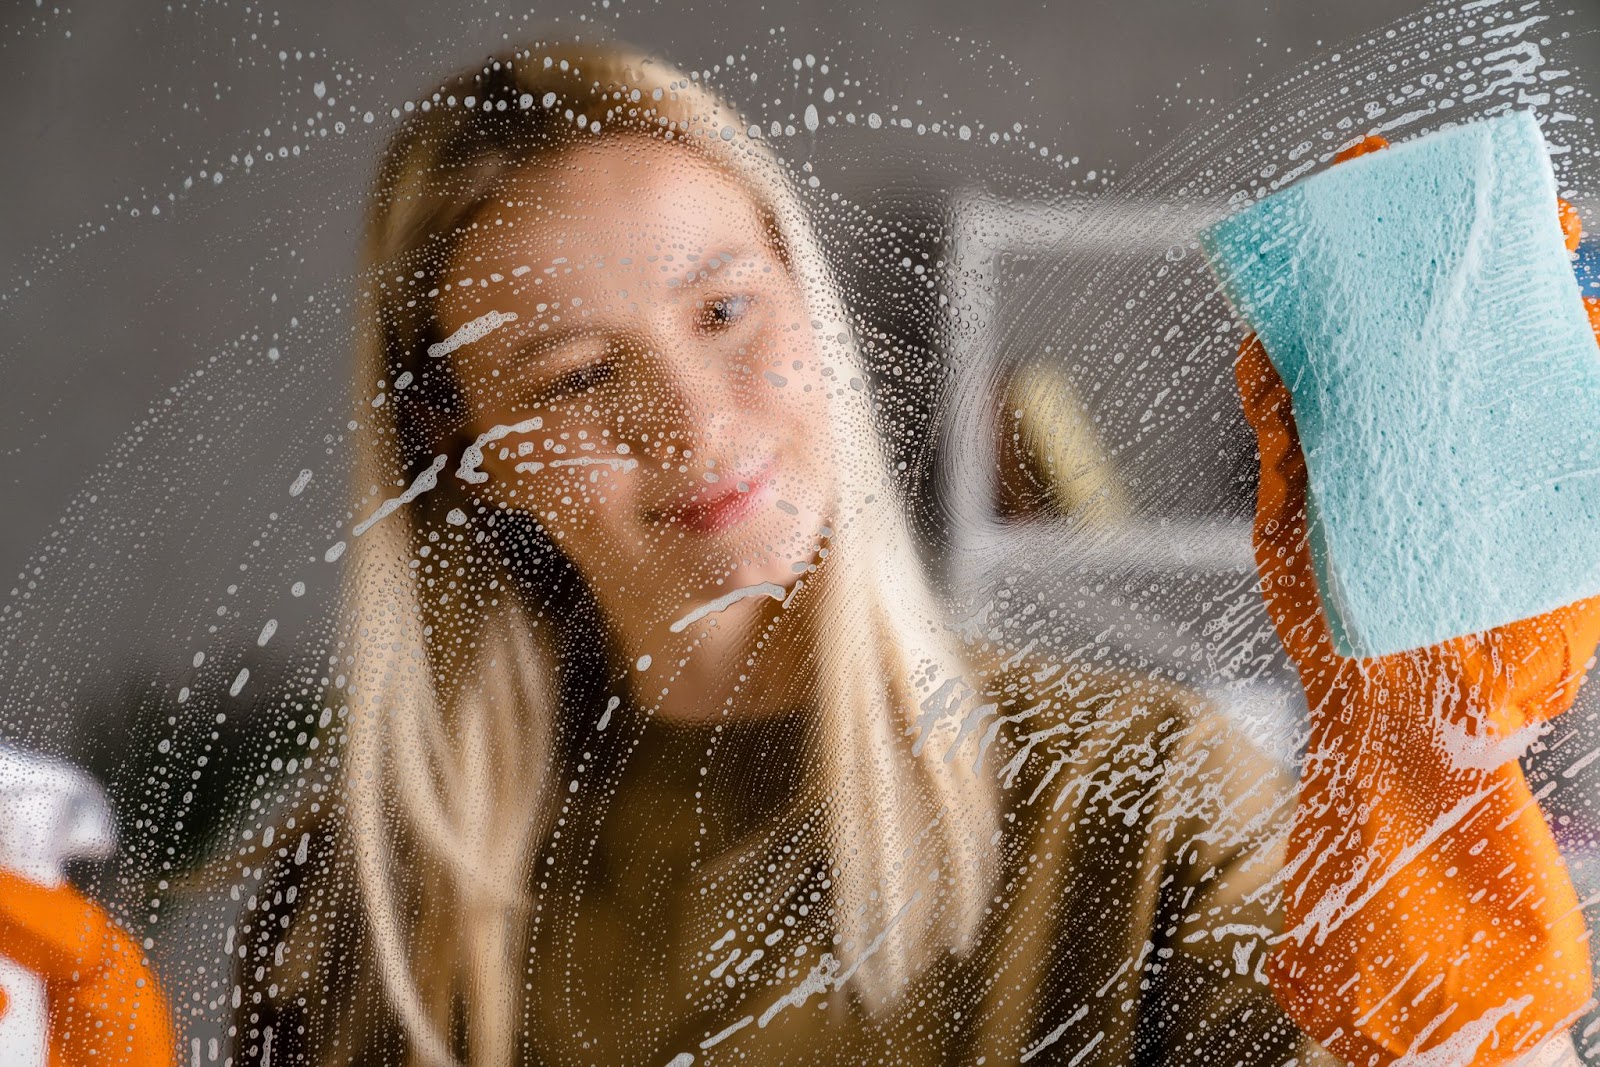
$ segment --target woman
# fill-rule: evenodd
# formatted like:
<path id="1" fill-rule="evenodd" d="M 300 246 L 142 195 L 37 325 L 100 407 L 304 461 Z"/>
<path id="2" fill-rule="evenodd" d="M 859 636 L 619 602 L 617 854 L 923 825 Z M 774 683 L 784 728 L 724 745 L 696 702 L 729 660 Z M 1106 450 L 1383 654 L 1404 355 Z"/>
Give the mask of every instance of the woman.
<path id="1" fill-rule="evenodd" d="M 1459 1062 L 1504 1063 L 1560 1034 L 1588 997 L 1588 962 L 1567 880 L 1514 760 L 1463 772 L 1430 745 L 1417 710 L 1448 688 L 1464 721 L 1485 708 L 1503 733 L 1567 705 L 1595 637 L 1592 604 L 1410 660 L 1333 661 L 1296 526 L 1305 491 L 1286 400 L 1256 345 L 1239 367 L 1265 464 L 1257 541 L 1271 609 L 1319 716 L 1288 868 L 1273 848 L 1291 790 L 1213 714 L 1150 682 L 1011 654 L 1001 625 L 948 626 L 922 579 L 880 451 L 845 312 L 800 202 L 768 147 L 696 78 L 619 47 L 589 46 L 507 53 L 445 84 L 414 112 L 383 162 L 368 231 L 370 337 L 360 370 L 364 429 L 348 584 L 352 621 L 340 802 L 256 931 L 275 966 L 260 969 L 237 1020 L 239 1049 L 283 1062 L 547 1063 L 694 1062 L 1281 1062 L 1324 1055 L 1273 999 L 1341 1055 L 1365 1063 L 1441 1048 Z M 1454 800 L 1487 782 L 1498 825 L 1459 843 L 1481 874 L 1539 890 L 1500 894 L 1409 860 Z M 1507 674 L 1492 654 L 1520 642 L 1551 670 Z M 1388 721 L 1397 743 L 1376 753 L 1358 735 Z M 1441 963 L 1440 920 L 1462 944 Z M 1272 906 L 1282 890 L 1290 903 L 1287 937 Z"/>
<path id="2" fill-rule="evenodd" d="M 1428 724 L 1463 724 L 1488 741 L 1567 707 L 1597 634 L 1592 602 L 1409 658 L 1341 662 L 1330 654 L 1303 544 L 1304 473 L 1284 391 L 1257 347 L 1247 346 L 1238 372 L 1264 461 L 1256 543 L 1273 620 L 1301 671 L 1317 717 L 1301 797 L 1218 716 L 1177 690 L 1094 666 L 1024 654 L 1036 606 L 1010 604 L 952 625 L 923 581 L 875 427 L 846 313 L 799 198 L 772 152 L 700 79 L 613 45 L 508 52 L 444 84 L 412 113 L 384 158 L 369 220 L 355 508 L 346 539 L 349 619 L 323 737 L 337 781 L 306 786 L 256 858 L 273 862 L 226 947 L 241 958 L 232 1037 L 236 1063 L 1305 1063 L 1337 1054 L 1364 1064 L 1435 1052 L 1439 1062 L 1493 1064 L 1554 1046 L 1590 994 L 1581 914 L 1514 757 L 1462 767 L 1439 750 Z"/>
<path id="3" fill-rule="evenodd" d="M 744 1058 L 759 1062 L 946 1062 L 1056 1055 L 1073 1044 L 1106 1061 L 1169 1062 L 1213 1054 L 1288 1056 L 1301 1046 L 1254 970 L 1270 915 L 1258 889 L 1274 870 L 1263 850 L 1280 798 L 1260 757 L 1234 749 L 1216 719 L 1180 724 L 1185 707 L 1149 683 L 1006 658 L 986 641 L 967 647 L 943 618 L 923 581 L 878 441 L 845 313 L 802 206 L 765 144 L 694 78 L 622 50 L 590 46 L 504 55 L 442 87 L 398 136 L 381 172 L 368 236 L 376 325 L 359 381 L 395 384 L 361 405 L 375 446 L 363 461 L 361 517 L 430 469 L 439 481 L 350 541 L 350 596 L 358 614 L 343 739 L 346 812 L 319 872 L 361 917 L 350 947 L 299 919 L 320 895 L 300 890 L 275 994 L 241 1012 L 240 1047 L 303 1050 L 310 1062 L 655 1062 Z M 365 955 L 358 996 L 320 1008 L 324 983 L 348 979 Z M 1188 935 L 1220 913 L 1245 936 L 1201 943 Z"/>

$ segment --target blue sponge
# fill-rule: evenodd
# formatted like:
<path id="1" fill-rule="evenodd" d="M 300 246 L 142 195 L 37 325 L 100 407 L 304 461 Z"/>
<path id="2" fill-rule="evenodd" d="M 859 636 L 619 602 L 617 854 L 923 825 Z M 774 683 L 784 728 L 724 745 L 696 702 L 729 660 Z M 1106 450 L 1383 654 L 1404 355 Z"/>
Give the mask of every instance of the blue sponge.
<path id="1" fill-rule="evenodd" d="M 1530 617 L 1600 591 L 1600 356 L 1558 222 L 1556 185 L 1538 123 L 1531 112 L 1518 112 L 1453 128 L 1338 165 L 1256 203 L 1205 231 L 1203 244 L 1229 298 L 1256 332 L 1288 388 L 1308 470 L 1310 539 L 1321 596 L 1339 654 L 1366 658 L 1416 648 Z"/>

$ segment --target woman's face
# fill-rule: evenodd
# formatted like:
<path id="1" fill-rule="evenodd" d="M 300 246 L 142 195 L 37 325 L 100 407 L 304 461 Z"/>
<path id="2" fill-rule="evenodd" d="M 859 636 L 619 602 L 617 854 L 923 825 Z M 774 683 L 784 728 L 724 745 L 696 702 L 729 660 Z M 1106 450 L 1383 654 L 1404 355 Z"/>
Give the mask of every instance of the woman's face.
<path id="1" fill-rule="evenodd" d="M 826 400 L 844 368 L 821 367 L 809 315 L 758 207 L 731 176 L 685 151 L 637 137 L 611 137 L 565 152 L 516 173 L 470 223 L 445 276 L 436 308 L 443 337 L 481 335 L 446 353 L 470 413 L 466 430 L 483 444 L 481 496 L 532 516 L 561 547 L 614 619 L 653 627 L 671 623 L 718 596 L 767 583 L 787 589 L 817 556 L 819 533 L 835 506 Z"/>

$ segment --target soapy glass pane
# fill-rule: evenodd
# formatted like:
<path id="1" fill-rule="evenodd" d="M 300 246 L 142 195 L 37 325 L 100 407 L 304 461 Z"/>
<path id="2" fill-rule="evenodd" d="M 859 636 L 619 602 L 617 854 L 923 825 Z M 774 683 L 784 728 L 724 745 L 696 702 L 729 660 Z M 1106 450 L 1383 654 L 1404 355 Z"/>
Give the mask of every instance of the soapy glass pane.
<path id="1" fill-rule="evenodd" d="M 96 938 L 113 929 L 115 966 L 0 951 L 0 1046 L 37 1062 L 70 1031 L 143 1035 L 100 1050 L 114 1062 L 173 1047 L 182 1063 L 1198 1062 L 1315 1062 L 1320 1049 L 1273 1000 L 1265 967 L 1282 938 L 1281 873 L 1310 728 L 1304 692 L 1262 604 L 1251 541 L 1258 458 L 1232 372 L 1242 330 L 1198 253 L 1202 225 L 1327 163 L 1352 138 L 1381 127 L 1395 140 L 1513 105 L 1541 108 L 1564 196 L 1593 186 L 1581 18 L 1502 7 L 1352 14 L 1339 36 L 1309 27 L 1293 53 L 1190 27 L 1222 60 L 1184 59 L 1203 96 L 1144 55 L 1143 112 L 1100 121 L 1036 90 L 1049 59 L 1004 60 L 997 27 L 840 25 L 807 8 L 739 15 L 719 41 L 642 9 L 554 9 L 561 23 L 415 7 L 410 31 L 291 7 L 83 13 L 38 6 L 16 21 L 14 81 L 67 68 L 123 110 L 56 99 L 18 108 L 17 132 L 85 166 L 11 173 L 12 282 L 1 300 L 15 357 L 4 433 L 15 467 L 0 737 L 0 931 L 22 929 L 80 891 Z M 1594 884 L 1590 692 L 1523 759 L 1579 890 Z M 153 41 L 132 93 L 86 56 Z M 1041 38 L 1077 27 L 1075 14 L 1030 15 Z M 1374 998 L 1414 980 L 1422 971 L 1369 976 Z M 641 50 L 593 43 L 589 20 Z"/>

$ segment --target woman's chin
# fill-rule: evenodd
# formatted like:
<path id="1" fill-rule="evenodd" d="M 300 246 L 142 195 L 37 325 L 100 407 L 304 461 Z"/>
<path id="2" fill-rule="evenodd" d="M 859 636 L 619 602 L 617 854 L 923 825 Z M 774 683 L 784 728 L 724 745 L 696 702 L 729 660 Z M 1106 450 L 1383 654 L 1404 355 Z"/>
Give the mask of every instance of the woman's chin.
<path id="1" fill-rule="evenodd" d="M 722 576 L 719 581 L 709 581 L 678 608 L 674 628 L 689 629 L 702 619 L 718 627 L 739 626 L 763 614 L 778 601 L 786 599 L 801 576 L 788 565 L 753 565 L 738 568 Z"/>
<path id="2" fill-rule="evenodd" d="M 726 576 L 720 583 L 706 590 L 705 600 L 710 601 L 734 591 L 760 591 L 764 594 L 771 595 L 781 589 L 785 597 L 801 575 L 795 572 L 791 564 L 780 562 L 775 564 L 741 567 Z"/>

